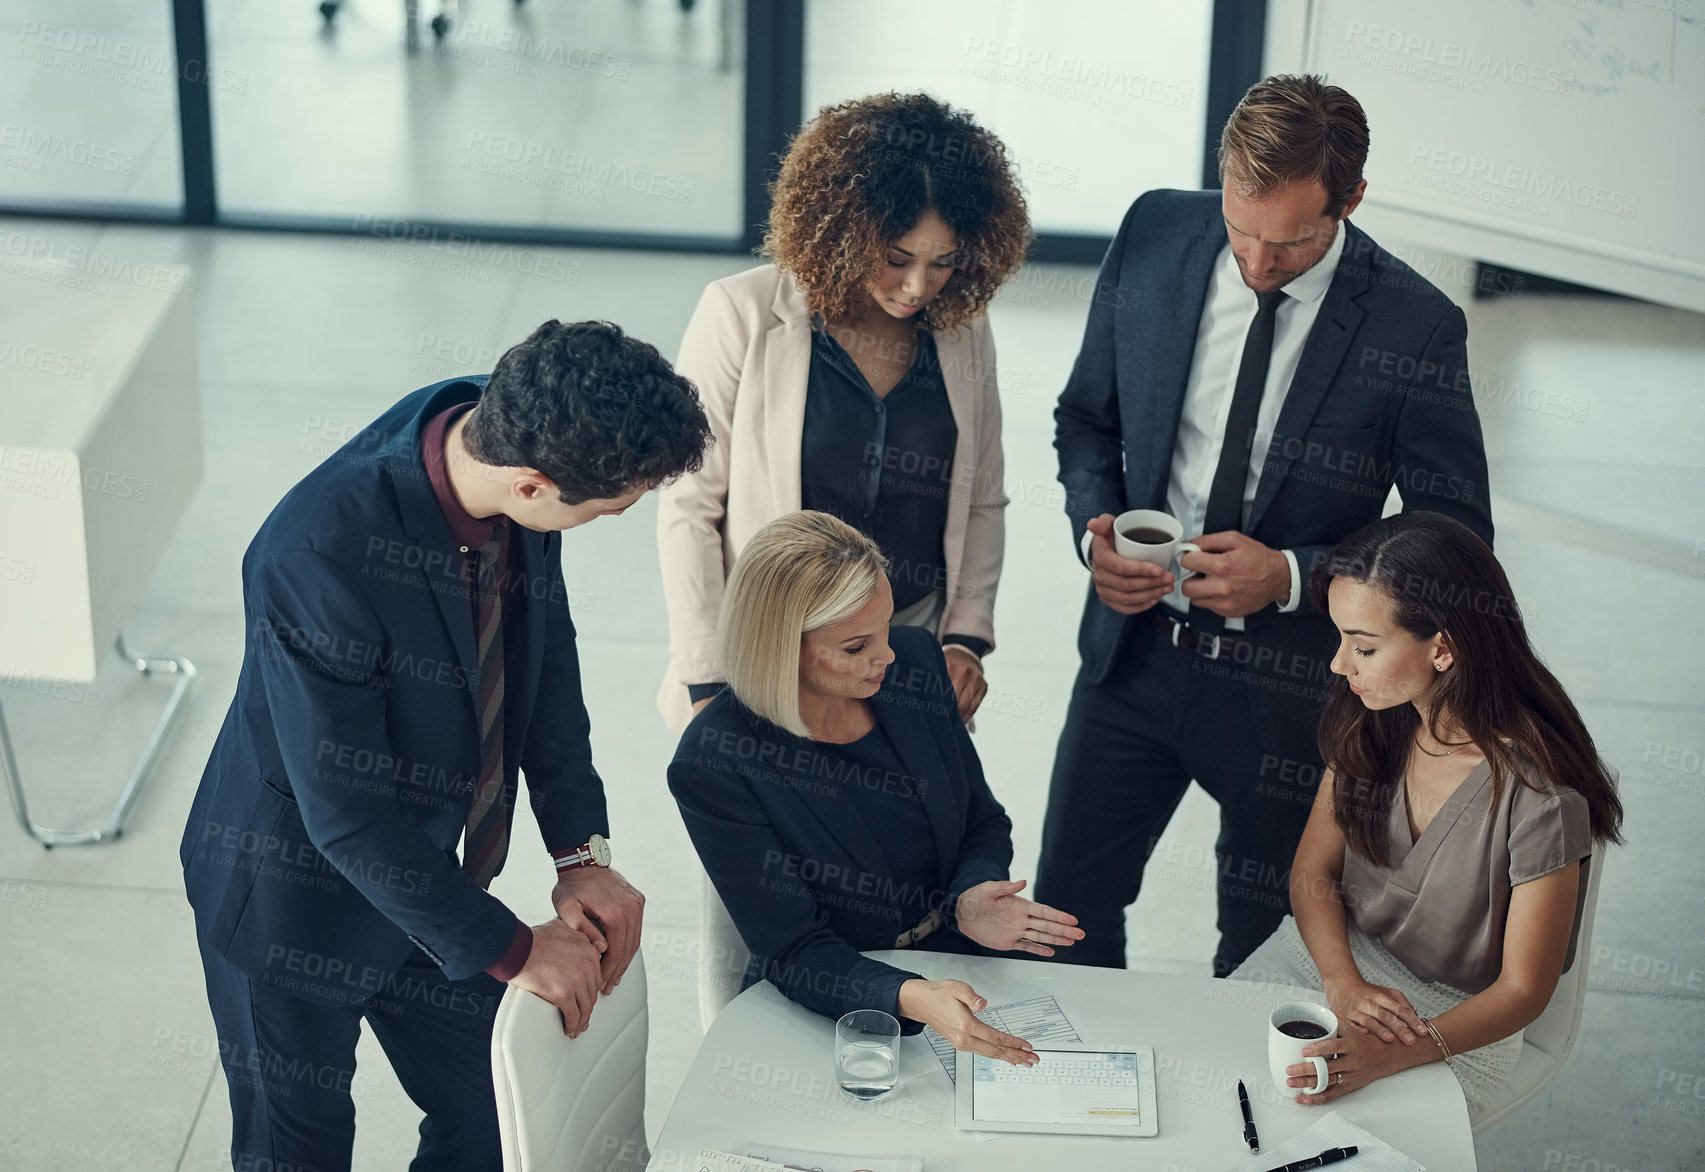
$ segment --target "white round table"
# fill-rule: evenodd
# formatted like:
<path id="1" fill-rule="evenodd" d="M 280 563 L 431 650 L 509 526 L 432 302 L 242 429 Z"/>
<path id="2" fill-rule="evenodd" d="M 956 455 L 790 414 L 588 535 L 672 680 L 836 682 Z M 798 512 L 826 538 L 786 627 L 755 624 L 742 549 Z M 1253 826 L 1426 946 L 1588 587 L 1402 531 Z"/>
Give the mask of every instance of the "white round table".
<path id="1" fill-rule="evenodd" d="M 900 1088 L 875 1103 L 859 1104 L 838 1090 L 833 1074 L 833 1021 L 788 1001 L 766 981 L 746 990 L 720 1014 L 700 1047 L 661 1132 L 650 1167 L 661 1172 L 692 1167 L 691 1158 L 704 1146 L 738 1153 L 747 1142 L 850 1155 L 921 1155 L 927 1171 L 1016 1169 L 1079 1172 L 1101 1169 L 1189 1172 L 1231 1168 L 1249 1158 L 1235 1092 L 1240 1077 L 1247 1086 L 1263 1151 L 1269 1151 L 1332 1109 L 1426 1166 L 1442 1172 L 1475 1172 L 1476 1162 L 1466 1107 L 1456 1080 L 1442 1063 L 1433 1063 L 1381 1080 L 1325 1107 L 1300 1107 L 1282 1099 L 1267 1074 L 1265 1029 L 1268 1012 L 1283 1001 L 1320 996 L 1297 990 L 1194 977 L 912 951 L 869 954 L 935 979 L 964 979 L 995 1004 L 1019 996 L 1054 995 L 1088 1045 L 1150 1045 L 1155 1053 L 1160 1134 L 1150 1139 L 1009 1134 L 989 1141 L 954 1127 L 953 1087 L 922 1035 L 902 1038 Z"/>

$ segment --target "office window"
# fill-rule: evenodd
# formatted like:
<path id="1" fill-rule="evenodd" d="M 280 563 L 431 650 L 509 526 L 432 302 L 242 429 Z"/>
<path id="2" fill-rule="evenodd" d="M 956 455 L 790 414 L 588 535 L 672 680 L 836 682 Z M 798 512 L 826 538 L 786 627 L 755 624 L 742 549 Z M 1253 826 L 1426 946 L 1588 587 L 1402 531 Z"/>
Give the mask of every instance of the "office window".
<path id="1" fill-rule="evenodd" d="M 1164 4 L 1143 0 L 1076 0 L 1068 4 L 1007 0 L 955 0 L 919 5 L 900 0 L 814 0 L 807 10 L 805 93 L 808 114 L 829 103 L 885 90 L 925 91 L 971 112 L 1006 143 L 1016 163 L 1038 231 L 1111 236 L 1134 196 L 1153 187 L 1200 187 L 1211 9 L 1209 0 Z"/>
<path id="2" fill-rule="evenodd" d="M 435 0 L 420 0 L 419 51 L 406 51 L 403 0 L 347 0 L 326 29 L 313 0 L 278 0 L 265 4 L 208 0 L 211 59 L 230 81 L 213 89 L 213 120 L 221 207 L 230 213 L 298 214 L 379 222 L 399 218 L 727 237 L 739 231 L 743 73 L 734 0 L 700 0 L 684 13 L 676 0 L 467 0 L 440 39 L 427 23 L 440 9 Z"/>
<path id="3" fill-rule="evenodd" d="M 182 205 L 177 100 L 177 73 L 168 0 L 0 0 L 0 152 L 0 200 L 16 204 L 129 204 L 174 209 Z"/>

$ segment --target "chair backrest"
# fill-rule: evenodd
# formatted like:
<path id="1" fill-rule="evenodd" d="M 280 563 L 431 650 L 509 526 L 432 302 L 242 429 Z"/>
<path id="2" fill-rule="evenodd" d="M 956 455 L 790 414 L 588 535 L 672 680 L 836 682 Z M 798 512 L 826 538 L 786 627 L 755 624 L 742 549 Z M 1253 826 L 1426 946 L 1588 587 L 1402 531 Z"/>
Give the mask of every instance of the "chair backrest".
<path id="1" fill-rule="evenodd" d="M 1531 1045 L 1552 1058 L 1560 1065 L 1572 1047 L 1582 1019 L 1588 982 L 1592 933 L 1600 880 L 1604 862 L 1603 844 L 1595 846 L 1587 871 L 1587 886 L 1580 912 L 1580 924 L 1576 935 L 1574 955 L 1569 967 L 1561 976 L 1546 1009 L 1523 1032 L 1524 1045 Z"/>
<path id="2" fill-rule="evenodd" d="M 741 992 L 745 971 L 749 963 L 750 952 L 710 879 L 706 874 L 702 879 L 701 921 L 702 953 L 699 966 L 700 973 L 699 1004 L 702 1028 L 707 1031 L 721 1010 Z"/>
<path id="3" fill-rule="evenodd" d="M 492 1064 L 505 1172 L 608 1172 L 643 1169 L 649 1160 L 644 1131 L 645 1067 L 648 1033 L 647 988 L 642 958 L 637 954 L 616 990 L 600 998 L 587 1030 L 574 1040 L 564 1035 L 559 1011 L 547 1001 L 510 985 L 496 1013 L 492 1041 Z"/>

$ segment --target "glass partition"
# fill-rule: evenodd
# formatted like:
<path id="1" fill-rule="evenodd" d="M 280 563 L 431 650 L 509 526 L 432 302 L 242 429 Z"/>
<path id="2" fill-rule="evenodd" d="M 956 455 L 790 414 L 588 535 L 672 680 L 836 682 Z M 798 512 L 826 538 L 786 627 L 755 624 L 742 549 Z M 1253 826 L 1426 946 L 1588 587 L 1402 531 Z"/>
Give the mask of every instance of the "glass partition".
<path id="1" fill-rule="evenodd" d="M 347 218 L 356 225 L 408 218 L 484 224 L 732 237 L 740 230 L 743 70 L 734 0 L 698 0 L 685 11 L 678 0 L 471 0 L 443 5 L 423 0 L 411 50 L 403 0 L 345 0 L 327 21 L 314 0 L 285 0 L 264 4 L 208 0 L 211 59 L 245 83 L 212 91 L 219 199 L 225 213 Z M 444 15 L 442 36 L 431 28 Z"/>
<path id="2" fill-rule="evenodd" d="M 807 114 L 829 103 L 884 90 L 923 90 L 972 112 L 1005 142 L 1015 160 L 1037 231 L 1111 236 L 1135 196 L 1154 187 L 1199 188 L 1203 154 L 1203 99 L 1208 82 L 1211 0 L 1163 4 L 1142 0 L 1077 0 L 1065 5 L 1028 0 L 942 0 L 921 6 L 902 0 L 816 0 L 807 8 L 805 90 Z"/>
<path id="3" fill-rule="evenodd" d="M 168 0 L 0 0 L 0 40 L 5 64 L 0 69 L 0 201 L 14 205 L 132 205 L 171 210 L 183 203 L 177 110 L 177 70 Z"/>

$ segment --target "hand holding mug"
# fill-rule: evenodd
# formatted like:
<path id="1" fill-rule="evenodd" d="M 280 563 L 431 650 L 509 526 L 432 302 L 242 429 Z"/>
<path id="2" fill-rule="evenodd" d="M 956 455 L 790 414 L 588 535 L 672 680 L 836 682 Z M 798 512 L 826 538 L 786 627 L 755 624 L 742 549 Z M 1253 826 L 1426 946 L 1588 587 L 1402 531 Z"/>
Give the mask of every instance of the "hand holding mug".
<path id="1" fill-rule="evenodd" d="M 1326 1092 L 1336 1078 L 1341 1081 L 1342 1076 L 1328 1065 L 1327 1054 L 1336 1053 L 1338 1018 L 1328 1008 L 1309 1002 L 1291 1002 L 1280 1005 L 1270 1015 L 1267 1031 L 1270 1076 L 1281 1094 L 1300 1102 L 1299 1095 L 1314 1095 Z"/>
<path id="2" fill-rule="evenodd" d="M 1293 1095 L 1298 1105 L 1313 1106 L 1330 1102 L 1390 1074 L 1415 1064 L 1413 1057 L 1407 1056 L 1401 1044 L 1383 1042 L 1376 1036 L 1350 1032 L 1341 1036 L 1315 1042 L 1303 1047 L 1299 1062 L 1290 1066 L 1287 1073 L 1301 1086 L 1291 1087 L 1281 1086 L 1281 1093 Z M 1326 1065 L 1326 1086 L 1317 1092 L 1310 1089 L 1318 1083 L 1314 1066 L 1322 1061 Z"/>
<path id="3" fill-rule="evenodd" d="M 1179 564 L 1195 576 L 1183 586 L 1183 594 L 1193 603 L 1224 617 L 1243 617 L 1288 598 L 1292 585 L 1289 559 L 1281 552 L 1239 532 L 1227 531 L 1200 536 L 1194 544 L 1181 543 L 1189 548 Z"/>
<path id="4" fill-rule="evenodd" d="M 1111 514 L 1103 514 L 1087 522 L 1087 529 L 1091 536 L 1089 562 L 1096 591 L 1102 602 L 1117 613 L 1131 615 L 1146 611 L 1173 589 L 1174 577 L 1164 567 L 1147 561 L 1122 555 L 1115 547 L 1115 517 Z"/>

